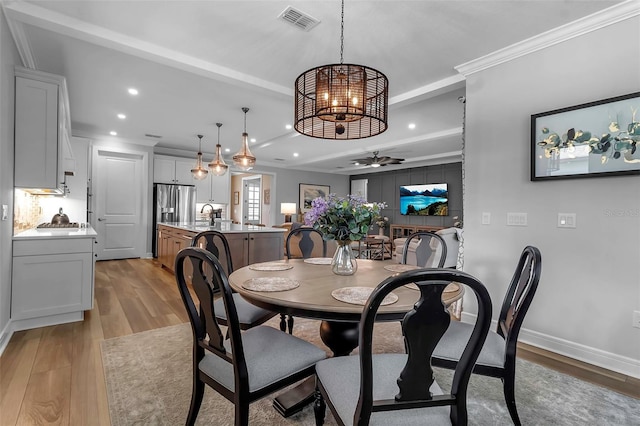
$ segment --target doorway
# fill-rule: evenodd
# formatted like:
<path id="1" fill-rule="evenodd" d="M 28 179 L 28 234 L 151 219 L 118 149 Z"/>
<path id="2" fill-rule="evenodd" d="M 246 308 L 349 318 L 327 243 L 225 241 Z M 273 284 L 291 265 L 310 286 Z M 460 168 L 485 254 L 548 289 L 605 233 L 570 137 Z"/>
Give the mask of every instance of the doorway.
<path id="1" fill-rule="evenodd" d="M 242 213 L 243 217 L 243 224 L 249 224 L 256 225 L 261 223 L 261 180 L 262 182 L 261 176 L 254 176 L 256 177 L 243 178 L 243 189 L 242 193 L 243 203 L 242 202 L 243 209 Z"/>

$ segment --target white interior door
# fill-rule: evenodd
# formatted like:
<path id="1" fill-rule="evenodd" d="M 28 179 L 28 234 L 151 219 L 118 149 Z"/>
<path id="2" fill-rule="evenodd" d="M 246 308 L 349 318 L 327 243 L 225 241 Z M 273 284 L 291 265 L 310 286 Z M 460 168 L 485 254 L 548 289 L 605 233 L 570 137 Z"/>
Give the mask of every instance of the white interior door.
<path id="1" fill-rule="evenodd" d="M 146 216 L 147 182 L 146 153 L 136 152 L 116 152 L 106 149 L 97 148 L 94 153 L 93 172 L 93 200 L 95 213 L 93 225 L 98 234 L 96 250 L 98 260 L 104 260 L 143 257 L 146 249 Z"/>
<path id="2" fill-rule="evenodd" d="M 256 177 L 254 178 L 243 178 L 243 223 L 257 224 L 260 223 L 261 213 L 261 177 Z"/>

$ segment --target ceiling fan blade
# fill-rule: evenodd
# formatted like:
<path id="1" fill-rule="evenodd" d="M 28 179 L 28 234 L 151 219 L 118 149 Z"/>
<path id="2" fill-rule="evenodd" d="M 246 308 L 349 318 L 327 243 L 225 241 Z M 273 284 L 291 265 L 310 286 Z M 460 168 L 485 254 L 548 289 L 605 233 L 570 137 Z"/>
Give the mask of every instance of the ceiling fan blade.
<path id="1" fill-rule="evenodd" d="M 386 158 L 386 159 L 380 162 L 381 165 L 394 164 L 403 164 L 401 163 L 405 160 L 403 159 L 387 157 Z"/>

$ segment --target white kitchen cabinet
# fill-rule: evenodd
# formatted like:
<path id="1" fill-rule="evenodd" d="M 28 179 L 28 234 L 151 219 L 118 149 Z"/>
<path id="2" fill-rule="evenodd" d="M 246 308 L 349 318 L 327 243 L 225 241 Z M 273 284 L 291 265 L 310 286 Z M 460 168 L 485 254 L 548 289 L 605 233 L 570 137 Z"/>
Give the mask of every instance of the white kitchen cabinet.
<path id="1" fill-rule="evenodd" d="M 62 193 L 65 180 L 65 159 L 73 159 L 69 138 L 70 132 L 70 120 L 65 77 L 19 67 L 15 67 L 15 150 L 14 154 L 15 164 L 15 187 L 27 189 L 34 193 Z"/>
<path id="2" fill-rule="evenodd" d="M 154 158 L 154 183 L 161 183 L 178 184 L 193 185 L 195 181 L 192 176 L 191 170 L 195 165 L 195 159 L 191 160 L 177 157 L 163 156 L 156 155 Z"/>
<path id="3" fill-rule="evenodd" d="M 11 319 L 18 323 L 36 319 L 40 322 L 31 324 L 38 326 L 45 324 L 49 325 L 69 321 L 63 314 L 77 314 L 76 320 L 83 319 L 83 311 L 92 309 L 93 303 L 95 257 L 93 253 L 95 238 L 91 236 L 79 238 L 58 238 L 13 240 L 13 259 L 11 305 Z M 30 328 L 28 324 L 18 328 Z"/>
<path id="4" fill-rule="evenodd" d="M 211 173 L 210 172 L 206 179 L 199 181 L 195 180 L 196 192 L 197 193 L 196 198 L 198 203 L 206 203 L 229 204 L 230 198 L 230 173 L 220 176 L 216 176 Z"/>

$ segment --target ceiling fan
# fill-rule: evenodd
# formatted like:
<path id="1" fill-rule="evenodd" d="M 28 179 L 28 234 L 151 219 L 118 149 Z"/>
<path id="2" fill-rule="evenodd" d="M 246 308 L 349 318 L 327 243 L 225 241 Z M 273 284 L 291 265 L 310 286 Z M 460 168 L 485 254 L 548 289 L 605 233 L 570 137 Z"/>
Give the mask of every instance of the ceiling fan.
<path id="1" fill-rule="evenodd" d="M 373 157 L 369 157 L 358 159 L 352 159 L 353 165 L 364 165 L 368 166 L 375 167 L 385 166 L 391 164 L 402 164 L 404 159 L 397 158 L 393 158 L 386 156 L 378 156 L 379 151 L 373 151 Z"/>

